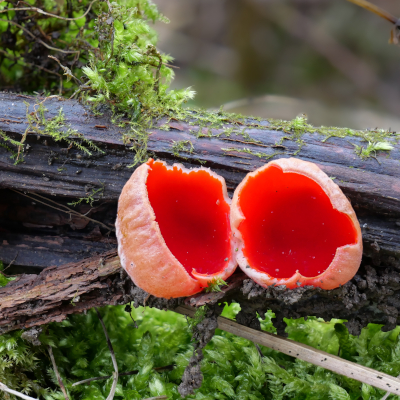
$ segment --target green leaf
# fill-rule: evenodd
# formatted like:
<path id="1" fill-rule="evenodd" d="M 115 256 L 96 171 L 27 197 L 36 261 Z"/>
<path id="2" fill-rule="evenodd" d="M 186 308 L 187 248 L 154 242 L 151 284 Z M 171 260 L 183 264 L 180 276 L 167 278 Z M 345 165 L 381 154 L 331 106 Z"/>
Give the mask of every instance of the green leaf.
<path id="1" fill-rule="evenodd" d="M 339 341 L 340 349 L 340 356 L 345 359 L 348 360 L 353 361 L 354 350 L 352 349 L 352 345 L 347 327 L 343 324 L 337 323 L 334 325 L 335 333 Z"/>
<path id="2" fill-rule="evenodd" d="M 388 151 L 395 149 L 393 148 L 395 147 L 388 142 L 379 142 L 372 145 L 374 146 L 374 150 L 379 151 L 377 150 Z"/>
<path id="3" fill-rule="evenodd" d="M 345 389 L 341 388 L 341 387 L 331 383 L 332 384 L 329 384 L 330 391 L 329 392 L 329 398 L 333 400 L 351 400 L 350 396 L 349 395 Z"/>
<path id="4" fill-rule="evenodd" d="M 367 384 L 363 383 L 361 387 L 361 395 L 363 400 L 371 400 L 375 394 L 376 393 L 375 389 L 371 386 Z"/>

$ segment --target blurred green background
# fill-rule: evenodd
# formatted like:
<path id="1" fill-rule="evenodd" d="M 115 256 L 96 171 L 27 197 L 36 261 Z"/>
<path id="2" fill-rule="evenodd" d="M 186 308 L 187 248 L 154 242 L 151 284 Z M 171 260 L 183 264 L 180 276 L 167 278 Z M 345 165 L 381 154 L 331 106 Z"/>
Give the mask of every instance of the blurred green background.
<path id="1" fill-rule="evenodd" d="M 400 47 L 388 44 L 392 26 L 389 22 L 345 0 L 154 0 L 160 10 L 171 20 L 170 24 L 157 23 L 156 28 L 159 33 L 159 49 L 175 57 L 176 78 L 172 86 L 178 88 L 190 86 L 198 92 L 193 104 L 207 108 L 217 108 L 224 103 L 225 110 L 265 117 L 290 119 L 303 112 L 307 114 L 311 123 L 315 125 L 332 125 L 356 128 L 378 128 L 400 130 Z M 374 3 L 396 16 L 400 17 L 400 1 L 375 0 Z"/>

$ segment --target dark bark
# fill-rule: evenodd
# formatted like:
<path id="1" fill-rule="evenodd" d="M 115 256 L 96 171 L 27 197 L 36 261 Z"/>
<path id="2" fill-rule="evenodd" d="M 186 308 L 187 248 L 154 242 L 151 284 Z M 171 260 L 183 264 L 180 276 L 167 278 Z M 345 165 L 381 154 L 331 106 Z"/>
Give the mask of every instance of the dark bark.
<path id="1" fill-rule="evenodd" d="M 113 125 L 108 116 L 97 117 L 77 101 L 46 99 L 46 117 L 54 117 L 62 106 L 67 123 L 103 149 L 106 153 L 89 155 L 42 135 L 28 134 L 26 143 L 30 146 L 24 155 L 24 162 L 16 165 L 5 148 L 0 147 L 0 259 L 6 264 L 14 262 L 8 271 L 38 272 L 46 267 L 50 267 L 37 277 L 22 276 L 17 282 L 0 290 L 0 325 L 3 330 L 20 328 L 62 319 L 70 312 L 79 312 L 96 305 L 125 303 L 133 299 L 138 305 L 145 301 L 160 307 L 171 307 L 183 300 L 169 302 L 149 297 L 121 276 L 115 256 L 110 262 L 115 268 L 100 277 L 93 266 L 100 261 L 96 255 L 116 248 L 116 241 L 112 231 L 119 193 L 133 171 L 129 166 L 135 153 L 122 142 L 123 129 Z M 279 288 L 262 289 L 250 281 L 244 281 L 240 273 L 232 278 L 233 284 L 222 294 L 201 295 L 185 300 L 188 304 L 199 305 L 209 302 L 238 300 L 243 306 L 238 318 L 246 325 L 256 326 L 255 310 L 262 314 L 268 307 L 276 311 L 278 328 L 282 329 L 282 317 L 314 316 L 348 318 L 354 333 L 369 322 L 384 323 L 387 329 L 396 324 L 400 284 L 400 148 L 399 144 L 389 153 L 378 154 L 376 158 L 362 160 L 354 153 L 354 145 L 366 145 L 357 138 L 331 138 L 322 143 L 323 137 L 316 133 L 306 133 L 302 138 L 305 143 L 298 155 L 302 159 L 315 162 L 335 180 L 352 202 L 363 228 L 364 258 L 358 275 L 344 287 L 331 291 L 308 288 L 300 288 L 290 291 Z M 244 124 L 227 120 L 226 127 L 234 126 L 247 133 L 256 143 L 240 135 L 218 136 L 224 129 L 212 129 L 213 137 L 197 137 L 192 131 L 208 134 L 208 129 L 180 121 L 170 120 L 168 131 L 157 128 L 166 123 L 165 118 L 149 129 L 148 149 L 155 156 L 169 162 L 181 162 L 189 167 L 203 163 L 224 177 L 231 193 L 247 173 L 264 164 L 268 154 L 279 158 L 294 154 L 300 144 L 290 140 L 283 141 L 284 147 L 275 145 L 288 133 L 266 129 L 268 123 L 249 119 Z M 33 104 L 43 100 L 15 94 L 0 93 L 0 129 L 18 140 L 27 128 L 25 100 L 30 104 L 29 112 L 33 112 Z M 56 273 L 58 277 L 52 284 L 53 289 L 66 285 L 55 294 L 30 292 L 40 283 Z M 195 152 L 174 155 L 173 142 L 190 139 Z M 89 194 L 102 187 L 92 207 L 84 202 L 75 208 L 67 204 Z M 48 199 L 77 210 L 81 215 L 72 215 L 40 203 Z M 82 279 L 73 285 L 65 284 L 71 275 L 70 268 L 77 268 Z M 265 153 L 262 157 L 237 151 L 247 147 L 254 153 Z M 89 265 L 89 285 L 82 265 Z M 69 304 L 76 293 L 81 297 L 78 303 Z M 12 296 L 14 303 L 5 303 L 6 296 Z"/>
<path id="2" fill-rule="evenodd" d="M 14 165 L 6 150 L 2 149 L 0 154 L 1 178 L 0 183 L 2 188 L 11 188 L 51 195 L 76 198 L 85 197 L 89 187 L 100 187 L 104 184 L 103 200 L 117 200 L 123 186 L 133 170 L 126 167 L 132 163 L 133 152 L 123 145 L 122 136 L 124 130 L 113 125 L 108 117 L 96 117 L 77 101 L 48 99 L 44 104 L 48 110 L 46 117 L 54 117 L 62 107 L 67 122 L 85 136 L 100 145 L 107 154 L 90 157 L 73 148 L 67 151 L 65 144 L 55 143 L 43 136 L 39 138 L 36 133 L 28 135 L 27 142 L 30 146 L 23 164 Z M 253 143 L 238 135 L 227 137 L 197 137 L 191 133 L 201 130 L 208 135 L 208 129 L 182 122 L 169 122 L 170 131 L 161 130 L 156 127 L 149 129 L 149 151 L 163 159 L 198 166 L 203 162 L 225 178 L 229 189 L 233 190 L 247 173 L 265 164 L 265 158 L 245 153 L 221 150 L 227 148 L 240 150 L 244 148 L 270 155 L 276 153 L 278 158 L 291 155 L 300 147 L 298 143 L 288 140 L 283 142 L 284 148 L 277 147 L 276 143 L 290 134 L 273 130 L 256 127 L 269 124 L 248 119 L 248 126 L 241 124 L 240 128 L 260 143 Z M 342 138 L 333 137 L 322 143 L 323 137 L 316 133 L 306 134 L 302 137 L 305 144 L 299 154 L 302 159 L 317 163 L 330 176 L 335 177 L 336 181 L 351 200 L 355 208 L 400 218 L 400 146 L 396 145 L 389 155 L 382 153 L 377 159 L 371 158 L 363 160 L 354 153 L 354 145 L 366 145 L 358 138 Z M 33 112 L 33 105 L 43 100 L 20 95 L 0 93 L 0 129 L 19 138 L 27 128 L 25 101 L 30 104 L 29 112 Z M 187 160 L 174 156 L 172 149 L 173 141 L 190 140 L 195 148 L 193 153 L 181 153 Z M 222 133 L 224 129 L 211 129 L 214 135 Z M 226 127 L 235 126 L 234 121 L 227 121 Z M 161 120 L 156 126 L 162 126 L 166 121 Z M 61 173 L 57 167 L 65 168 Z M 103 125 L 106 129 L 96 128 Z"/>
<path id="3" fill-rule="evenodd" d="M 78 262 L 56 267 L 50 267 L 42 271 L 39 275 L 29 274 L 20 275 L 17 279 L 0 289 L 0 334 L 16 329 L 27 328 L 65 319 L 68 314 L 80 313 L 93 307 L 98 307 L 109 305 L 125 304 L 131 301 L 135 301 L 135 306 L 146 305 L 162 308 L 174 308 L 183 300 L 167 300 L 155 298 L 135 286 L 120 267 L 119 259 L 114 249 L 107 253 Z"/>

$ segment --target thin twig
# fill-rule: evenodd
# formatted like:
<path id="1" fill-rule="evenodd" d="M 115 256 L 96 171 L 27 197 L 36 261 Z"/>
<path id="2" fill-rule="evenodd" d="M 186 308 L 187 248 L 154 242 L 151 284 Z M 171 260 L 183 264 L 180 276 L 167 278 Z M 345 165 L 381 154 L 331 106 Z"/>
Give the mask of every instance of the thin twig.
<path id="1" fill-rule="evenodd" d="M 57 379 L 61 389 L 66 400 L 70 400 L 69 399 L 67 392 L 63 383 L 56 364 L 51 346 L 49 344 L 48 349 L 48 351 L 52 362 L 53 368 L 55 372 Z"/>
<path id="2" fill-rule="evenodd" d="M 30 193 L 32 194 L 48 201 L 56 204 L 60 207 L 64 207 L 68 210 L 64 210 L 60 208 L 54 206 L 38 199 L 28 195 L 15 189 L 11 189 L 11 190 L 32 200 L 40 203 L 57 210 L 71 215 L 71 214 L 88 220 L 97 224 L 111 231 L 115 232 L 114 228 L 110 227 L 99 221 L 95 220 L 68 207 L 64 205 L 58 203 L 52 200 L 40 195 L 36 193 Z"/>
<path id="3" fill-rule="evenodd" d="M 36 399 L 31 397 L 14 390 L 9 388 L 4 384 L 0 382 L 0 390 L 2 390 L 6 392 L 14 395 L 26 400 L 38 400 Z"/>
<path id="4" fill-rule="evenodd" d="M 68 211 L 68 213 L 72 213 L 76 215 L 77 216 L 85 218 L 95 223 L 102 225 L 103 227 L 108 229 L 112 231 L 115 231 L 115 229 L 104 224 L 87 216 L 88 213 L 98 207 L 91 208 L 87 213 L 83 214 L 80 213 L 62 204 L 58 203 L 55 201 L 47 198 L 41 195 L 40 194 L 34 193 L 34 195 L 62 207 L 66 208 Z"/>
<path id="5" fill-rule="evenodd" d="M 104 380 L 106 380 L 112 377 L 112 375 L 108 375 L 106 376 L 102 376 L 93 378 L 89 378 L 84 380 L 73 383 L 72 386 L 73 387 L 77 386 L 81 384 L 89 383 L 93 381 Z M 119 376 L 126 376 L 135 375 L 139 373 L 138 369 L 133 371 L 131 371 L 120 373 L 119 372 Z M 168 370 L 172 369 L 175 365 L 167 365 L 169 366 L 162 367 L 158 367 L 152 368 L 156 371 Z"/>
<path id="6" fill-rule="evenodd" d="M 73 51 L 65 50 L 57 48 L 50 46 L 43 41 L 39 38 L 34 35 L 28 30 L 19 24 L 11 20 L 6 21 L 16 26 L 21 29 L 28 34 L 35 40 L 40 43 L 48 49 L 60 52 L 67 54 L 73 54 L 79 52 L 77 51 Z"/>
<path id="7" fill-rule="evenodd" d="M 115 393 L 118 380 L 118 367 L 114 351 L 103 320 L 97 308 L 98 307 L 94 307 L 96 311 L 104 332 L 111 356 L 114 368 L 113 377 L 114 378 L 110 392 L 106 400 L 113 400 Z"/>
<path id="8" fill-rule="evenodd" d="M 62 96 L 63 82 L 62 76 L 60 76 L 60 81 L 59 90 L 59 94 L 60 98 Z"/>
<path id="9" fill-rule="evenodd" d="M 395 25 L 398 21 L 398 18 L 395 17 L 386 11 L 379 7 L 365 0 L 348 0 L 348 1 L 361 7 L 367 10 L 372 12 L 390 22 Z"/>
<path id="10" fill-rule="evenodd" d="M 112 25 L 111 40 L 111 52 L 110 56 L 106 62 L 104 68 L 105 68 L 111 59 L 112 59 L 114 50 L 114 42 L 115 34 L 114 21 L 112 21 Z M 109 13 L 112 17 L 112 7 L 109 1 L 110 0 L 106 0 L 109 9 Z"/>
<path id="11" fill-rule="evenodd" d="M 85 13 L 79 17 L 73 18 L 62 17 L 55 14 L 49 13 L 40 9 L 41 8 L 33 7 L 14 8 L 8 9 L 0 10 L 0 13 L 2 13 L 10 11 L 34 11 L 47 16 L 68 21 L 73 21 L 78 20 L 86 16 L 89 12 L 94 2 L 98 1 L 97 0 L 93 0 L 89 5 L 89 6 Z M 1 0 L 0 3 L 3 1 L 5 0 Z"/>
<path id="12" fill-rule="evenodd" d="M 14 258 L 2 272 L 4 273 L 4 271 L 8 269 L 15 261 L 17 258 L 19 254 L 19 252 L 17 252 L 16 256 Z"/>
<path id="13" fill-rule="evenodd" d="M 65 75 L 67 76 L 67 81 L 68 81 L 72 78 L 80 85 L 84 84 L 81 81 L 73 75 L 71 70 L 67 67 L 61 64 L 60 60 L 56 57 L 49 55 L 48 54 L 48 58 L 55 60 L 63 70 Z"/>
<path id="14" fill-rule="evenodd" d="M 159 94 L 160 75 L 160 72 L 162 64 L 163 64 L 161 55 L 157 52 L 156 54 L 158 55 L 159 60 L 159 64 L 157 67 L 155 81 L 154 89 L 157 94 Z"/>

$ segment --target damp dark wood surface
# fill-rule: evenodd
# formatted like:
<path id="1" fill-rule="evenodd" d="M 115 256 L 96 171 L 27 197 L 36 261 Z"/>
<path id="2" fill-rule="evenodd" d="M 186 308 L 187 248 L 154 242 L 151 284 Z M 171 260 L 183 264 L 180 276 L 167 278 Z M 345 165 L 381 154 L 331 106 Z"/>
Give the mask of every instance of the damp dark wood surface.
<path id="1" fill-rule="evenodd" d="M 8 152 L 2 147 L 0 154 L 0 185 L 4 188 L 11 188 L 67 197 L 85 197 L 89 187 L 104 187 L 103 200 L 117 200 L 123 186 L 133 171 L 128 165 L 132 165 L 133 151 L 123 145 L 122 136 L 125 129 L 114 126 L 108 117 L 97 117 L 76 101 L 62 100 L 51 98 L 42 103 L 47 108 L 46 118 L 54 117 L 62 109 L 68 124 L 86 137 L 92 140 L 107 152 L 103 155 L 88 156 L 73 148 L 68 151 L 64 143 L 55 143 L 48 138 L 33 133 L 28 135 L 27 141 L 29 145 L 24 163 L 15 165 Z M 233 190 L 247 173 L 266 163 L 265 156 L 285 157 L 292 155 L 298 150 L 299 144 L 289 140 L 282 141 L 283 148 L 275 145 L 284 137 L 291 137 L 288 133 L 256 127 L 269 123 L 248 120 L 249 125 L 235 125 L 233 121 L 227 121 L 225 127 L 239 128 L 259 143 L 250 142 L 239 135 L 215 137 L 225 129 L 212 129 L 213 137 L 195 138 L 198 131 L 208 134 L 208 128 L 202 128 L 185 122 L 169 121 L 170 132 L 150 127 L 148 149 L 158 157 L 166 160 L 199 166 L 201 161 L 225 177 L 228 187 Z M 322 143 L 323 137 L 316 133 L 306 134 L 302 138 L 305 143 L 298 155 L 301 159 L 317 163 L 329 176 L 333 177 L 353 203 L 354 207 L 378 212 L 385 215 L 400 216 L 400 145 L 396 144 L 390 154 L 383 152 L 375 158 L 361 159 L 354 153 L 354 145 L 367 145 L 358 138 L 342 138 L 333 137 Z M 18 140 L 28 127 L 26 116 L 28 103 L 28 114 L 34 111 L 33 105 L 45 99 L 12 94 L 0 93 L 0 129 L 7 133 L 14 134 Z M 174 156 L 173 143 L 182 140 L 190 140 L 195 148 L 193 153 L 181 153 L 180 157 Z M 264 153 L 265 157 L 241 152 L 245 148 L 254 153 Z M 162 119 L 157 126 L 164 125 L 166 121 Z"/>
<path id="2" fill-rule="evenodd" d="M 70 312 L 80 312 L 95 305 L 121 303 L 136 299 L 139 289 L 129 286 L 135 295 L 126 296 L 122 289 L 117 255 L 110 256 L 115 270 L 101 276 L 94 272 L 86 285 L 81 266 L 99 262 L 102 253 L 116 250 L 116 241 L 112 228 L 115 221 L 118 195 L 135 168 L 130 168 L 135 153 L 121 141 L 125 129 L 114 126 L 107 116 L 96 117 L 78 102 L 51 98 L 44 102 L 47 118 L 55 116 L 62 107 L 67 124 L 97 144 L 106 153 L 89 155 L 38 133 L 28 133 L 23 162 L 16 165 L 5 148 L 0 146 L 0 260 L 9 268 L 5 273 L 38 273 L 48 267 L 41 275 L 21 278 L 11 286 L 0 290 L 0 328 L 14 319 L 14 329 L 63 318 Z M 244 324 L 257 325 L 254 314 L 271 307 L 279 318 L 311 315 L 348 318 L 355 331 L 369 322 L 379 322 L 390 326 L 399 322 L 397 312 L 400 292 L 400 147 L 397 143 L 394 150 L 377 154 L 377 158 L 361 159 L 354 153 L 354 145 L 367 145 L 358 138 L 331 138 L 326 141 L 318 133 L 306 133 L 302 138 L 305 143 L 297 157 L 317 163 L 342 189 L 351 201 L 362 225 L 364 248 L 363 262 L 358 275 L 344 287 L 332 292 L 301 288 L 291 291 L 276 288 L 266 290 L 247 282 L 242 276 L 235 275 L 233 284 L 221 294 L 195 296 L 185 301 L 192 305 L 235 299 L 241 302 L 242 312 L 239 316 Z M 159 128 L 168 122 L 162 120 L 149 129 L 148 151 L 169 163 L 180 162 L 189 167 L 205 165 L 223 176 L 231 193 L 246 174 L 264 164 L 269 156 L 282 157 L 293 156 L 299 145 L 295 141 L 283 140 L 283 146 L 275 146 L 287 133 L 265 129 L 268 123 L 248 119 L 247 125 L 226 120 L 225 128 L 236 127 L 258 141 L 254 143 L 240 135 L 222 136 L 223 128 L 210 130 L 214 136 L 197 138 L 198 130 L 208 135 L 209 129 L 174 120 L 168 121 L 169 132 Z M 33 105 L 45 99 L 0 92 L 0 130 L 18 140 L 28 127 L 26 112 L 33 113 Z M 60 283 L 69 279 L 71 268 L 78 268 L 82 280 L 57 292 L 57 279 L 52 284 L 53 294 L 31 290 L 57 272 Z M 194 152 L 174 153 L 174 142 L 191 140 Z M 76 207 L 70 204 L 97 191 L 92 205 L 84 201 Z M 156 300 L 150 296 L 147 302 L 168 308 L 170 303 Z M 62 205 L 78 211 L 79 215 L 66 212 Z M 5 303 L 6 296 L 12 296 L 17 303 Z M 77 292 L 80 297 L 79 303 L 70 302 Z M 16 294 L 9 292 L 13 286 Z M 142 293 L 142 303 L 147 296 Z M 17 299 L 27 299 L 27 304 Z"/>

